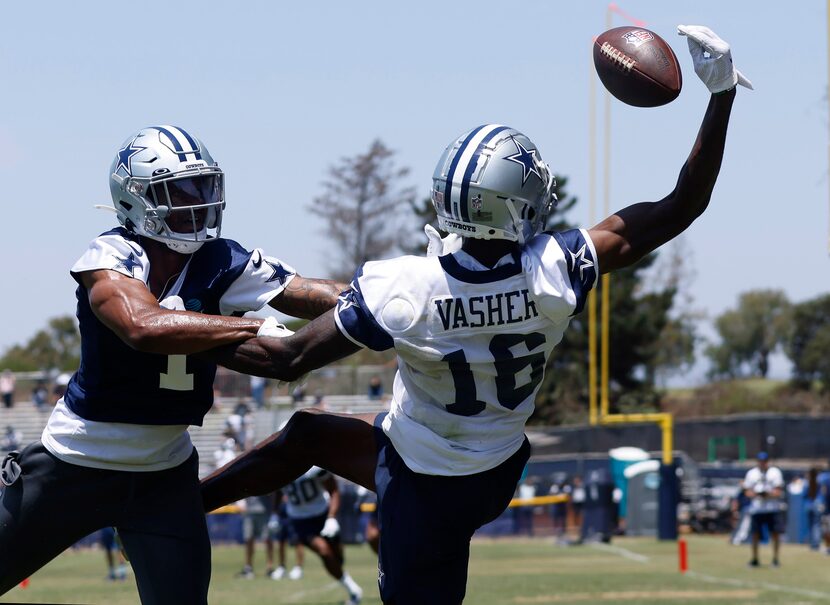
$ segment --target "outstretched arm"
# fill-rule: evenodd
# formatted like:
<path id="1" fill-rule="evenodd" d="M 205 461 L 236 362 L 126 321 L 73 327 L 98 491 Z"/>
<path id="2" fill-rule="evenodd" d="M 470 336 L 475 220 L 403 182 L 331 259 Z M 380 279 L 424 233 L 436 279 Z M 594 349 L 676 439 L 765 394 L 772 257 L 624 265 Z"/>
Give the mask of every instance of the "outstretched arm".
<path id="1" fill-rule="evenodd" d="M 262 323 L 261 319 L 216 316 L 184 311 L 169 310 L 160 306 L 158 301 L 142 281 L 128 277 L 112 270 L 101 269 L 79 273 L 79 279 L 88 292 L 89 304 L 96 317 L 130 347 L 143 352 L 167 354 L 190 354 L 233 342 L 245 340 L 254 337 Z"/>
<path id="2" fill-rule="evenodd" d="M 321 315 L 336 305 L 339 294 L 348 288 L 347 284 L 331 280 L 305 278 L 297 274 L 288 284 L 282 292 L 270 301 L 269 305 L 279 311 L 292 316 L 307 319 L 313 319 Z"/>
<path id="3" fill-rule="evenodd" d="M 707 208 L 720 168 L 725 144 L 728 121 L 735 96 L 735 89 L 720 94 L 712 95 L 698 135 L 690 155 L 681 170 L 674 190 L 659 202 L 643 202 L 629 206 L 608 217 L 589 231 L 595 246 L 601 272 L 606 273 L 632 264 L 658 247 L 684 231 Z"/>
<path id="4" fill-rule="evenodd" d="M 635 204 L 612 215 L 589 231 L 596 249 L 600 270 L 604 273 L 632 264 L 686 229 L 708 206 L 720 168 L 724 150 L 728 123 L 738 83 L 751 89 L 751 83 L 733 66 L 730 46 L 705 26 L 678 26 L 678 32 L 687 38 L 696 72 L 712 94 L 705 116 L 690 155 L 681 170 L 674 190 L 660 201 Z"/>
<path id="5" fill-rule="evenodd" d="M 340 333 L 334 319 L 334 309 L 331 309 L 292 335 L 282 338 L 262 336 L 202 353 L 200 357 L 210 360 L 220 365 L 243 373 L 290 381 L 295 380 L 311 370 L 316 369 L 354 353 L 361 348 Z"/>

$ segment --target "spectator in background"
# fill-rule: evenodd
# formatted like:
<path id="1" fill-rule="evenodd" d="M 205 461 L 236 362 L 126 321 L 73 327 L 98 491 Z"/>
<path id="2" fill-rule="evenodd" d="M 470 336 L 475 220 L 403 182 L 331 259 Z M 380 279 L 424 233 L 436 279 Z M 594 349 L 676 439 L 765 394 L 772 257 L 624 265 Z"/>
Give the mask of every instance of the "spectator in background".
<path id="1" fill-rule="evenodd" d="M 292 522 L 287 513 L 286 496 L 280 492 L 277 508 L 272 514 L 269 520 L 269 528 L 273 537 L 278 542 L 278 567 L 269 575 L 272 580 L 281 580 L 287 576 L 294 581 L 302 578 L 304 561 L 304 546 L 299 540 Z M 286 572 L 286 544 L 292 545 L 295 549 L 295 564 L 290 572 Z"/>
<path id="2" fill-rule="evenodd" d="M 575 475 L 572 480 L 572 490 L 570 504 L 572 514 L 573 524 L 578 528 L 582 528 L 583 511 L 586 498 L 586 494 L 581 475 Z"/>
<path id="3" fill-rule="evenodd" d="M 246 452 L 253 445 L 254 429 L 249 406 L 243 402 L 237 404 L 233 412 L 226 420 L 224 435 L 235 440 L 239 449 Z"/>
<path id="4" fill-rule="evenodd" d="M 297 384 L 293 389 L 291 393 L 292 400 L 294 407 L 296 407 L 304 402 L 306 394 L 305 385 L 303 384 Z"/>
<path id="5" fill-rule="evenodd" d="M 571 486 L 565 481 L 554 481 L 551 485 L 549 491 L 549 495 L 556 496 L 563 496 L 563 500 L 552 504 L 551 509 L 553 531 L 555 538 L 561 538 L 565 535 L 566 528 L 568 504 L 572 490 Z"/>
<path id="6" fill-rule="evenodd" d="M 375 375 L 370 378 L 368 388 L 368 398 L 371 400 L 376 400 L 381 398 L 383 394 L 383 386 L 380 377 Z"/>
<path id="7" fill-rule="evenodd" d="M 250 378 L 250 384 L 251 396 L 256 405 L 257 409 L 262 409 L 265 404 L 265 395 L 266 379 L 262 377 L 252 375 Z"/>
<path id="8" fill-rule="evenodd" d="M 44 381 L 39 379 L 32 390 L 32 403 L 39 412 L 44 410 L 46 408 L 48 396 L 48 390 Z"/>
<path id="9" fill-rule="evenodd" d="M 817 550 L 820 548 L 822 536 L 821 519 L 824 509 L 824 500 L 820 491 L 818 480 L 819 470 L 815 467 L 811 467 L 808 472 L 806 494 L 804 499 L 808 522 L 807 525 L 808 529 L 809 545 L 812 550 Z"/>
<path id="10" fill-rule="evenodd" d="M 255 548 L 257 539 L 261 539 L 265 542 L 266 552 L 266 565 L 265 576 L 270 578 L 274 571 L 274 550 L 271 530 L 269 524 L 270 516 L 274 509 L 274 493 L 262 496 L 252 496 L 244 500 L 242 519 L 243 523 L 243 537 L 245 548 L 245 563 L 243 568 L 236 577 L 244 579 L 254 579 L 255 575 L 253 567 Z"/>
<path id="11" fill-rule="evenodd" d="M 69 373 L 60 373 L 55 380 L 55 384 L 53 388 L 53 397 L 52 404 L 54 405 L 63 397 L 66 392 L 71 376 Z"/>
<path id="12" fill-rule="evenodd" d="M 823 537 L 826 555 L 830 555 L 830 462 L 827 469 L 818 474 L 817 479 L 819 497 L 823 505 L 823 510 L 820 520 L 822 537 Z"/>
<path id="13" fill-rule="evenodd" d="M 7 451 L 17 451 L 21 449 L 23 436 L 21 431 L 17 430 L 11 425 L 7 425 L 3 439 L 0 443 L 0 449 Z"/>
<path id="14" fill-rule="evenodd" d="M 100 543 L 104 551 L 108 569 L 107 580 L 112 581 L 119 580 L 121 581 L 126 580 L 127 570 L 126 562 L 114 528 L 109 526 L 100 529 Z M 118 565 L 116 567 L 116 557 L 118 561 Z"/>
<path id="15" fill-rule="evenodd" d="M 525 533 L 531 537 L 533 534 L 533 506 L 529 505 L 514 506 L 513 513 L 514 533 L 518 534 Z M 520 481 L 516 489 L 515 496 L 519 499 L 524 500 L 533 499 L 536 495 L 536 485 L 526 478 Z"/>
<path id="16" fill-rule="evenodd" d="M 0 396 L 2 396 L 3 404 L 5 408 L 11 408 L 13 405 L 13 399 L 16 381 L 14 375 L 10 369 L 4 369 L 0 377 Z"/>
<path id="17" fill-rule="evenodd" d="M 762 451 L 757 454 L 757 465 L 748 471 L 743 482 L 743 489 L 750 501 L 749 512 L 751 519 L 752 543 L 752 558 L 749 563 L 750 567 L 759 567 L 758 550 L 762 532 L 766 528 L 769 532 L 773 547 L 773 556 L 772 563 L 773 567 L 779 567 L 780 534 L 783 529 L 782 513 L 784 504 L 782 500 L 784 483 L 783 476 L 778 468 L 769 464 L 769 456 L 767 452 Z"/>
<path id="18" fill-rule="evenodd" d="M 227 437 L 216 451 L 213 452 L 215 469 L 220 468 L 235 458 L 239 452 L 236 441 L 233 437 Z"/>

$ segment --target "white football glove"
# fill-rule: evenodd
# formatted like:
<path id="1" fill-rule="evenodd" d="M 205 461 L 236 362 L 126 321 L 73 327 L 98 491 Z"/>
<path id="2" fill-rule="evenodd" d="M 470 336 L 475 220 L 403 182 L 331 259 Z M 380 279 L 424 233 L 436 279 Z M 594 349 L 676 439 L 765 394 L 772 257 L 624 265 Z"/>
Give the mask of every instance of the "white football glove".
<path id="1" fill-rule="evenodd" d="M 333 538 L 337 536 L 340 532 L 340 527 L 339 523 L 336 518 L 330 517 L 326 519 L 323 529 L 321 530 L 320 535 L 325 538 Z"/>
<path id="2" fill-rule="evenodd" d="M 446 237 L 442 238 L 439 232 L 429 224 L 425 224 L 424 231 L 428 239 L 427 251 L 426 254 L 427 257 L 440 256 L 453 253 L 461 248 L 462 238 L 457 234 L 448 234 Z"/>
<path id="3" fill-rule="evenodd" d="M 738 84 L 752 90 L 752 83 L 732 65 L 732 52 L 729 48 L 729 44 L 722 40 L 715 32 L 703 25 L 677 25 L 677 33 L 686 37 L 695 67 L 695 72 L 713 95 L 733 88 Z"/>
<path id="4" fill-rule="evenodd" d="M 268 530 L 273 533 L 277 533 L 280 528 L 280 522 L 279 517 L 276 513 L 272 513 L 269 517 L 267 525 Z"/>
<path id="5" fill-rule="evenodd" d="M 282 324 L 277 321 L 275 317 L 270 316 L 265 319 L 263 323 L 259 328 L 257 334 L 258 337 L 286 337 L 294 334 L 295 333 Z"/>
<path id="6" fill-rule="evenodd" d="M 282 338 L 293 335 L 295 332 L 289 329 L 285 326 L 277 321 L 275 317 L 269 315 L 258 329 L 257 337 L 273 337 Z M 308 378 L 308 372 L 293 382 L 279 380 L 276 386 L 281 387 L 285 385 L 290 385 L 292 386 L 305 384 Z"/>

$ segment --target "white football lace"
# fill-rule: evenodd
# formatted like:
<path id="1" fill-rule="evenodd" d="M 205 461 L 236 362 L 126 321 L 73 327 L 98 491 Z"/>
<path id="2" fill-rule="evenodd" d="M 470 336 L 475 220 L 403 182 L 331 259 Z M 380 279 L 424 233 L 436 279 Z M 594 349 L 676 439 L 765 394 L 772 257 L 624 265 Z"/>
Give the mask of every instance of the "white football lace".
<path id="1" fill-rule="evenodd" d="M 626 55 L 621 51 L 613 46 L 608 42 L 604 42 L 600 50 L 602 54 L 608 57 L 611 61 L 615 63 L 626 71 L 630 71 L 636 63 L 636 60 Z"/>

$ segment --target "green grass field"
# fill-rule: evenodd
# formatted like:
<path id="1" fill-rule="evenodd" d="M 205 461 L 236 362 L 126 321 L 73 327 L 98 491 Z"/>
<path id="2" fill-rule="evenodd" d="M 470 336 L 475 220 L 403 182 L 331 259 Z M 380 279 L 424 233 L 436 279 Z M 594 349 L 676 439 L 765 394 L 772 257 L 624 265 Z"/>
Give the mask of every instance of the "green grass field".
<path id="1" fill-rule="evenodd" d="M 767 603 L 793 604 L 830 602 L 830 558 L 799 545 L 783 547 L 782 568 L 747 569 L 749 548 L 729 546 L 724 537 L 690 537 L 689 542 L 690 572 L 682 576 L 677 570 L 676 544 L 641 538 L 616 539 L 612 545 L 558 546 L 549 539 L 510 539 L 474 541 L 466 605 L 571 603 L 588 604 L 628 603 L 706 604 Z M 345 592 L 325 574 L 317 558 L 307 553 L 305 577 L 299 581 L 272 581 L 262 577 L 262 552 L 257 552 L 258 579 L 244 581 L 233 577 L 242 565 L 242 547 L 222 546 L 214 548 L 214 563 L 210 599 L 212 604 L 246 604 L 285 603 L 331 605 L 343 602 Z M 0 602 L 129 604 L 139 602 L 132 578 L 122 583 L 105 582 L 104 556 L 100 551 L 67 552 L 32 577 L 28 589 L 17 588 L 0 598 Z M 365 589 L 365 604 L 380 604 L 375 583 L 376 562 L 367 546 L 347 548 L 347 569 Z M 762 549 L 762 563 L 770 561 L 767 547 Z"/>

